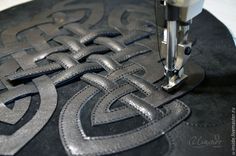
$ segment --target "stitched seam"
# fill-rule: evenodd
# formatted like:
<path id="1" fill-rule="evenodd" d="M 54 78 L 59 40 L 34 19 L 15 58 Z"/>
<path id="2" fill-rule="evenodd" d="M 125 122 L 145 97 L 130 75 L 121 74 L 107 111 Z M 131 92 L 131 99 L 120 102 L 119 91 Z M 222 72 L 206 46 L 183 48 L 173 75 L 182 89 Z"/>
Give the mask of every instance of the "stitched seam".
<path id="1" fill-rule="evenodd" d="M 124 84 L 122 85 L 121 85 L 115 88 L 107 94 L 106 95 L 102 97 L 102 99 L 97 102 L 92 112 L 92 117 L 91 115 L 92 119 L 92 122 L 95 123 L 95 116 L 96 116 L 95 114 L 97 111 L 101 101 L 102 101 L 109 96 L 111 95 L 109 94 L 113 94 L 111 93 L 121 88 L 122 87 L 127 85 L 128 84 Z M 108 110 L 112 103 L 112 101 L 114 101 L 116 99 L 120 100 L 117 98 L 122 97 L 123 94 L 129 94 L 127 93 L 132 92 L 132 89 L 129 89 L 127 90 L 123 93 L 121 93 L 119 94 L 109 101 L 108 105 L 106 105 L 105 110 Z M 115 110 L 119 109 L 120 111 L 123 107 L 122 108 L 118 108 Z M 108 120 L 111 121 L 113 120 Z"/>
<path id="2" fill-rule="evenodd" d="M 178 118 L 172 122 L 169 126 L 158 133 L 157 132 L 156 136 L 162 134 L 162 132 L 166 131 L 182 120 L 187 117 L 188 113 L 188 107 L 179 101 L 175 101 L 177 104 L 183 108 L 183 115 Z M 117 150 L 122 151 L 124 149 L 128 149 L 134 147 L 143 143 L 145 143 L 153 139 L 154 138 L 148 138 L 144 140 L 142 140 L 142 141 L 132 145 L 128 146 L 127 146 L 124 148 L 116 147 L 115 149 L 103 151 L 104 152 L 96 152 L 95 154 L 106 154 L 108 152 L 112 152 L 113 150 Z M 141 127 L 143 128 L 138 128 L 134 130 L 124 133 L 118 135 L 103 137 L 99 137 L 99 139 L 113 138 L 120 137 L 124 135 L 125 135 L 138 131 L 147 127 L 155 123 L 155 121 L 149 123 L 144 126 Z M 63 139 L 64 143 L 65 144 L 67 145 L 66 147 L 71 153 L 71 149 L 70 151 L 68 144 L 66 142 L 65 137 L 63 134 Z M 74 98 L 78 95 L 77 93 L 75 97 L 74 95 L 71 100 L 70 99 L 66 105 L 66 108 Z M 81 136 L 85 137 L 87 136 L 83 136 L 83 133 L 82 133 L 80 128 L 78 127 L 79 128 L 79 132 L 81 135 Z M 92 138 L 89 140 L 96 140 L 96 138 Z M 63 116 L 65 112 L 62 112 L 62 118 Z M 93 154 L 95 153 L 89 153 L 87 155 Z M 76 112 L 79 113 L 79 111 Z M 79 114 L 75 115 L 78 116 L 78 115 Z M 62 125 L 61 123 L 60 125 Z M 78 126 L 78 124 L 76 125 Z M 63 133 L 63 131 L 61 132 Z"/>
<path id="3" fill-rule="evenodd" d="M 66 149 L 71 153 L 72 153 L 71 149 L 70 149 L 68 144 L 67 143 L 65 139 L 64 128 L 63 129 L 64 121 L 63 123 L 64 117 L 65 111 L 66 111 L 68 107 L 71 102 L 75 97 L 83 92 L 91 86 L 87 86 L 85 87 L 74 95 L 73 96 L 71 99 L 69 99 L 63 108 L 60 115 L 60 121 L 59 119 L 60 125 L 59 123 L 60 130 L 60 134 L 61 134 L 63 139 L 62 141 L 65 146 Z"/>
<path id="4" fill-rule="evenodd" d="M 165 156 L 169 156 L 172 152 L 173 153 L 175 145 L 174 140 L 170 134 L 166 133 L 167 141 L 168 139 L 170 148 L 166 154 L 165 155 Z"/>
<path id="5" fill-rule="evenodd" d="M 41 66 L 25 70 L 21 72 L 16 72 L 15 74 L 11 75 L 8 76 L 9 79 L 17 79 L 19 78 L 28 76 L 41 73 L 50 71 L 57 70 L 61 68 L 61 65 L 54 63 L 52 63 L 47 66 Z M 29 71 L 32 70 L 31 72 L 26 72 Z"/>
<path id="6" fill-rule="evenodd" d="M 95 86 L 92 84 L 98 85 L 94 87 L 98 87 L 99 88 L 100 87 L 104 90 L 108 92 L 110 92 L 112 89 L 108 87 L 107 88 L 103 86 L 98 82 L 96 81 L 92 81 L 88 79 L 84 80 L 87 81 L 89 83 L 91 84 L 89 85 Z M 110 81 L 109 82 L 109 83 L 113 83 L 114 85 L 116 84 Z M 108 79 L 107 80 L 108 82 Z"/>
<path id="7" fill-rule="evenodd" d="M 75 76 L 81 74 L 79 73 L 85 72 L 91 70 L 99 69 L 100 68 L 96 66 L 86 67 L 82 69 L 77 70 L 79 67 L 78 66 L 80 65 L 77 65 L 71 68 L 77 68 L 77 69 L 73 69 L 73 71 L 72 71 L 68 71 L 71 72 L 71 74 L 65 77 L 63 76 L 62 78 L 55 82 L 55 84 L 61 83 L 62 82 Z M 60 76 L 66 74 L 64 73 L 68 72 L 66 69 L 64 72 L 63 70 L 63 73 L 60 73 Z M 57 77 L 54 78 L 56 79 Z M 57 76 L 59 75 L 55 75 Z"/>

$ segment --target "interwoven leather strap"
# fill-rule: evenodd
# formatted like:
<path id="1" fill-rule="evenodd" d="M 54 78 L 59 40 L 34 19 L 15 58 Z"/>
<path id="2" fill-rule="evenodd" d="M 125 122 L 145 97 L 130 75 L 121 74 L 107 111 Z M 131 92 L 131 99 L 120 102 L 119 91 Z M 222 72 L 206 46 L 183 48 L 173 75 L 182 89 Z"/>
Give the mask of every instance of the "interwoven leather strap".
<path id="1" fill-rule="evenodd" d="M 102 66 L 101 62 L 106 62 L 105 58 L 100 58 L 99 60 L 87 61 L 87 58 L 92 56 L 95 54 L 106 54 L 118 62 L 124 62 L 135 56 L 146 53 L 151 51 L 151 49 L 139 44 L 134 44 L 134 41 L 138 41 L 152 34 L 151 32 L 136 31 L 126 35 L 122 35 L 119 31 L 110 28 L 90 30 L 86 30 L 82 25 L 75 23 L 71 23 L 60 29 L 60 34 L 63 34 L 63 32 L 70 33 L 69 35 L 62 35 L 54 37 L 56 35 L 46 36 L 51 39 L 48 42 L 42 34 L 46 34 L 51 28 L 41 24 L 39 27 L 44 27 L 43 32 L 38 30 L 38 29 L 25 32 L 26 37 L 31 43 L 31 48 L 27 50 L 18 53 L 12 54 L 13 57 L 21 67 L 17 72 L 8 75 L 7 79 L 11 81 L 30 79 L 43 75 L 52 74 L 56 71 L 60 71 L 50 77 L 55 86 L 57 86 L 74 78 L 82 75 L 85 73 L 101 70 Z M 4 98 L 11 97 L 17 98 L 21 94 L 27 95 L 28 92 L 36 92 L 32 89 L 25 92 L 16 92 L 17 96 L 12 96 L 9 92 L 9 95 L 4 94 Z M 60 13 L 59 21 L 64 21 L 64 14 Z M 4 103 L 9 101 L 4 100 Z M 55 30 L 56 26 L 53 25 Z"/>
<path id="2" fill-rule="evenodd" d="M 32 97 L 37 93 L 40 98 L 40 103 L 36 114 L 27 123 L 10 135 L 0 135 L 0 154 L 6 155 L 14 154 L 19 150 L 43 128 L 50 118 L 55 110 L 58 102 L 57 97 L 57 88 L 78 81 L 86 82 L 87 86 L 80 91 L 70 99 L 61 113 L 60 125 L 61 137 L 66 150 L 70 154 L 74 154 L 68 146 L 74 143 L 74 138 L 69 135 L 70 131 L 73 133 L 79 131 L 83 134 L 83 127 L 74 121 L 80 120 L 80 111 L 87 101 L 99 92 L 105 93 L 97 102 L 91 113 L 91 120 L 92 126 L 113 123 L 128 119 L 139 115 L 147 120 L 148 124 L 130 132 L 94 139 L 99 141 L 94 143 L 92 139 L 87 138 L 91 144 L 95 144 L 97 148 L 92 151 L 85 148 L 86 144 L 83 139 L 87 137 L 86 135 L 74 134 L 76 147 L 81 145 L 77 154 L 81 155 L 94 154 L 108 154 L 136 147 L 157 138 L 175 126 L 189 115 L 189 109 L 183 103 L 176 101 L 168 105 L 163 110 L 162 106 L 176 97 L 162 92 L 152 84 L 158 81 L 163 77 L 163 69 L 160 61 L 157 60 L 158 55 L 155 51 L 155 25 L 151 16 L 152 12 L 148 11 L 142 7 L 129 5 L 119 8 L 113 9 L 109 16 L 104 16 L 105 8 L 101 3 L 75 4 L 71 1 L 67 1 L 54 6 L 53 9 L 36 16 L 33 20 L 5 30 L 2 34 L 3 43 L 4 47 L 0 49 L 0 55 L 2 62 L 0 69 L 0 88 L 1 92 L 0 97 L 0 121 L 9 124 L 15 125 L 26 113 L 31 104 Z M 112 109 L 113 104 L 117 101 L 124 105 Z M 126 142 L 130 137 L 138 137 L 134 141 Z M 7 106 L 12 103 L 15 104 L 11 111 Z M 74 99 L 77 99 L 78 104 L 74 105 Z M 68 125 L 76 127 L 68 129 Z M 178 109 L 178 112 L 174 112 L 173 109 Z M 105 146 L 108 144 L 114 144 L 111 146 Z M 117 138 L 117 143 L 113 142 Z M 155 132 L 154 129 L 160 129 Z"/>

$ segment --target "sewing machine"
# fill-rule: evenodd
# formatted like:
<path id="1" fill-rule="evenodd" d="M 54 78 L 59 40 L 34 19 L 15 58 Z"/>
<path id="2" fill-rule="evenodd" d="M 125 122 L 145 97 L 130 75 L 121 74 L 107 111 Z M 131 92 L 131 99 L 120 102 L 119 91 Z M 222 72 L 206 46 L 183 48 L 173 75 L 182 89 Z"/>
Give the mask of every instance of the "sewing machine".
<path id="1" fill-rule="evenodd" d="M 188 76 L 184 72 L 184 67 L 191 54 L 192 48 L 192 42 L 189 41 L 188 37 L 190 26 L 194 17 L 201 13 L 203 6 L 204 0 L 156 0 L 156 12 L 157 22 L 158 26 L 164 28 L 163 30 L 168 32 L 161 44 L 161 53 L 166 55 L 165 68 L 165 75 L 167 78 L 167 84 L 163 85 L 163 89 L 169 92 L 177 88 Z"/>

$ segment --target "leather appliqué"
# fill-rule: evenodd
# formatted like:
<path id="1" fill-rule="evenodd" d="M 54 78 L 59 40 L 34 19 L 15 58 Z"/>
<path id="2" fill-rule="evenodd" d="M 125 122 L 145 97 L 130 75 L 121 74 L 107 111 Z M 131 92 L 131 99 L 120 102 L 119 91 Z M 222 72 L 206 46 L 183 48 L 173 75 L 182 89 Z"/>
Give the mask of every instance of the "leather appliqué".
<path id="1" fill-rule="evenodd" d="M 149 74 L 148 69 L 136 63 L 130 63 L 123 65 L 116 61 L 111 56 L 97 55 L 88 56 L 88 61 L 95 62 L 104 68 L 107 73 L 106 75 L 92 73 L 84 74 L 80 79 L 90 84 L 71 98 L 64 107 L 61 113 L 59 125 L 61 139 L 69 155 L 96 155 L 116 153 L 139 146 L 159 137 L 164 134 L 182 121 L 190 114 L 190 110 L 181 101 L 175 101 L 166 105 L 157 102 L 161 99 L 162 91 L 158 91 L 156 87 L 142 78 L 148 74 Z M 141 127 L 132 128 L 126 132 L 118 133 L 113 135 L 97 136 L 91 136 L 87 135 L 83 127 L 83 122 L 87 123 L 91 122 L 91 129 L 97 125 L 102 125 L 111 124 L 115 122 L 121 122 L 122 127 L 122 121 L 127 120 L 132 117 L 134 118 L 137 116 L 141 116 L 148 122 L 139 126 Z M 89 102 L 102 91 L 104 95 L 97 100 L 94 106 L 89 107 Z M 86 108 L 86 114 L 91 114 L 91 121 L 82 121 L 83 117 L 82 113 L 85 106 Z M 122 105 L 113 109 L 111 107 L 116 101 L 120 101 Z M 141 98 L 133 93 L 139 91 L 147 97 Z M 143 70 L 145 73 L 140 77 L 138 73 Z M 151 102 L 156 100 L 156 103 Z"/>
<path id="2" fill-rule="evenodd" d="M 39 133 L 53 114 L 60 99 L 58 88 L 66 86 L 76 82 L 87 85 L 77 93 L 70 94 L 71 99 L 66 104 L 61 112 L 59 126 L 61 140 L 69 155 L 94 155 L 115 153 L 134 148 L 158 138 L 175 127 L 191 113 L 189 109 L 183 102 L 174 99 L 187 93 L 199 84 L 203 77 L 201 68 L 193 64 L 194 70 L 189 71 L 195 73 L 195 79 L 190 79 L 182 91 L 178 91 L 173 94 L 165 93 L 160 87 L 163 82 L 164 71 L 156 49 L 155 22 L 152 18 L 153 12 L 147 8 L 133 5 L 125 5 L 117 8 L 113 8 L 108 16 L 105 15 L 106 6 L 101 3 L 94 3 L 82 4 L 72 1 L 65 1 L 42 13 L 33 18 L 32 21 L 23 23 L 17 26 L 3 31 L 1 35 L 4 47 L 0 49 L 0 130 L 4 130 L 5 126 L 15 127 L 13 132 L 0 135 L 0 154 L 7 155 L 13 155 L 17 152 Z M 37 112 L 24 122 L 24 118 L 31 107 L 36 105 Z M 124 130 L 116 130 L 116 126 L 124 127 Z M 99 134 L 94 133 L 98 129 Z"/>

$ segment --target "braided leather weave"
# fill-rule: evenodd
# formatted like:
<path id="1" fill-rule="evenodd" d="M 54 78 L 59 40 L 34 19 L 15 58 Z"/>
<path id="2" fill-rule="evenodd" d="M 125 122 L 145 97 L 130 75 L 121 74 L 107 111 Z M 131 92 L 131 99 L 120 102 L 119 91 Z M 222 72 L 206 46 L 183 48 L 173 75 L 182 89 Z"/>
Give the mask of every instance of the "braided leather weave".
<path id="1" fill-rule="evenodd" d="M 180 101 L 174 99 L 184 94 L 195 87 L 204 77 L 189 82 L 189 87 L 174 94 L 165 93 L 160 88 L 164 74 L 161 62 L 157 60 L 158 55 L 155 49 L 155 26 L 154 21 L 151 17 L 152 12 L 142 7 L 127 5 L 113 9 L 108 17 L 104 16 L 105 8 L 101 3 L 75 4 L 71 0 L 58 4 L 51 9 L 35 17 L 30 21 L 6 30 L 2 34 L 4 48 L 1 48 L 0 85 L 1 92 L 0 97 L 0 121 L 9 125 L 18 125 L 15 129 L 0 136 L 0 154 L 9 155 L 15 154 L 43 128 L 55 111 L 58 101 L 58 89 L 76 82 L 84 84 L 79 90 L 67 103 L 61 112 L 59 127 L 61 138 L 68 155 L 95 155 L 116 153 L 136 147 L 154 140 L 173 128 L 190 114 L 189 108 Z M 86 132 L 87 123 L 83 123 L 82 118 L 86 117 L 84 111 L 90 114 L 89 110 L 84 110 L 86 106 L 90 107 L 92 117 L 88 117 L 91 122 L 90 127 L 105 126 L 123 121 L 131 122 L 135 120 L 138 124 L 133 127 L 126 126 L 125 131 L 112 131 L 96 136 L 88 136 Z M 32 117 L 20 126 L 18 124 L 31 109 L 31 105 L 37 108 Z M 202 73 L 201 69 L 197 67 L 196 73 Z M 98 100 L 90 100 L 98 96 Z M 148 2 L 143 6 L 150 6 Z M 96 27 L 97 23 L 103 26 Z M 88 102 L 95 101 L 94 105 Z M 1 124 L 3 130 L 5 125 Z"/>

